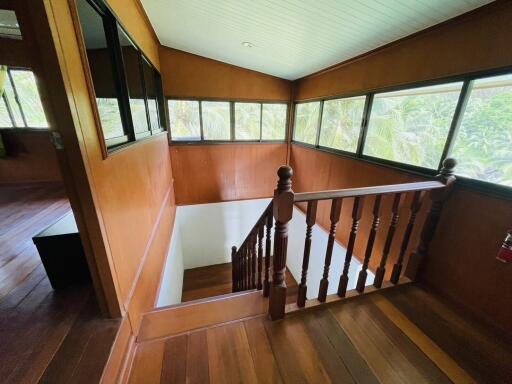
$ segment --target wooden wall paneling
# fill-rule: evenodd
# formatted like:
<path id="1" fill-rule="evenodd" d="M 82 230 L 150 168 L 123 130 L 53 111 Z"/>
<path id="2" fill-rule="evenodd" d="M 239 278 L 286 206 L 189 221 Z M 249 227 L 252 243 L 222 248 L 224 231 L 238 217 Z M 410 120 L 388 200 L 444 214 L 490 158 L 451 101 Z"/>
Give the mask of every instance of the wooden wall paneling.
<path id="1" fill-rule="evenodd" d="M 28 182 L 51 181 L 62 181 L 62 178 L 57 160 L 56 151 L 50 140 L 50 134 L 46 129 L 38 132 L 32 131 L 27 132 L 21 129 L 18 131 L 0 131 L 5 145 L 8 152 L 8 157 L 0 161 L 0 183 L 13 183 Z"/>
<path id="2" fill-rule="evenodd" d="M 286 80 L 203 57 L 166 47 L 160 46 L 161 71 L 163 82 L 164 96 L 179 97 L 230 99 L 267 100 L 279 100 L 286 101 L 290 100 L 291 81 Z"/>
<path id="3" fill-rule="evenodd" d="M 295 100 L 299 100 L 368 90 L 408 83 L 446 77 L 460 74 L 510 66 L 512 62 L 512 52 L 509 47 L 512 30 L 512 3 L 506 1 L 496 2 L 413 35 L 354 59 L 295 81 Z"/>
<path id="4" fill-rule="evenodd" d="M 28 33 L 23 39 L 33 39 L 33 55 L 40 58 L 34 69 L 39 77 L 38 86 L 51 130 L 58 132 L 62 138 L 63 148 L 56 153 L 66 189 L 77 223 L 93 280 L 97 297 L 103 312 L 114 318 L 122 313 L 118 293 L 117 282 L 113 275 L 113 264 L 104 242 L 104 228 L 96 210 L 95 197 L 89 181 L 90 168 L 85 156 L 86 148 L 80 126 L 85 122 L 80 110 L 89 103 L 79 103 L 80 91 L 74 95 L 73 89 L 82 79 L 80 75 L 81 63 L 78 56 L 66 53 L 68 49 L 77 45 L 67 3 L 46 1 L 25 2 L 26 26 L 38 34 Z"/>
<path id="5" fill-rule="evenodd" d="M 129 357 L 130 351 L 133 348 L 135 340 L 128 317 L 126 315 L 122 321 L 111 349 L 109 357 L 102 374 L 101 381 L 102 384 L 118 383 L 124 372 L 126 359 Z"/>
<path id="6" fill-rule="evenodd" d="M 175 182 L 176 204 L 194 204 L 267 197 L 272 196 L 275 186 L 277 169 L 286 162 L 286 143 L 259 143 L 255 144 L 234 143 L 222 145 L 177 145 L 171 146 L 171 160 Z"/>

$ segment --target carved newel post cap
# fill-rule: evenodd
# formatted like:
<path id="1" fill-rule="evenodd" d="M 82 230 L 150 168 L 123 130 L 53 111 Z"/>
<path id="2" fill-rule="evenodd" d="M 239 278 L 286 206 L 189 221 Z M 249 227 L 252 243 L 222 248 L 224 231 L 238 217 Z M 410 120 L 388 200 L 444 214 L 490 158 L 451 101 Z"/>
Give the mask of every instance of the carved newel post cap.
<path id="1" fill-rule="evenodd" d="M 236 246 L 232 246 L 231 250 L 233 251 L 231 252 L 236 252 L 237 248 Z"/>
<path id="2" fill-rule="evenodd" d="M 283 165 L 278 169 L 277 174 L 280 179 L 289 179 L 293 176 L 293 172 L 292 168 L 286 165 Z"/>

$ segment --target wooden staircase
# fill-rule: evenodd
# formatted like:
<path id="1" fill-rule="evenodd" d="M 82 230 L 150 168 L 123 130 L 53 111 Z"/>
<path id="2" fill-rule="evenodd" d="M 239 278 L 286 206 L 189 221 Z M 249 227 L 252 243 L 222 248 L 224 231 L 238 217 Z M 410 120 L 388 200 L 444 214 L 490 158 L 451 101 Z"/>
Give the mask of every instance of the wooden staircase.
<path id="1" fill-rule="evenodd" d="M 232 248 L 232 293 L 156 309 L 144 315 L 135 345 L 135 359 L 127 362 L 132 368 L 122 381 L 143 382 L 182 382 L 186 376 L 188 382 L 232 382 L 231 378 L 249 375 L 243 382 L 304 382 L 294 372 L 286 373 L 287 367 L 298 363 L 287 358 L 283 342 L 290 337 L 296 348 L 304 348 L 304 355 L 296 356 L 304 366 L 299 367 L 307 382 L 328 382 L 338 374 L 347 378 L 348 382 L 378 382 L 376 372 L 357 347 L 364 334 L 347 334 L 348 323 L 359 320 L 345 317 L 323 319 L 318 324 L 315 319 L 330 311 L 337 305 L 365 296 L 382 295 L 414 281 L 425 257 L 444 203 L 453 185 L 455 160 L 447 159 L 439 175 L 433 181 L 295 194 L 291 188 L 292 169 L 284 165 L 278 172 L 279 180 L 273 199 L 261 215 L 239 248 Z M 292 217 L 294 204 L 306 204 L 306 230 L 301 279 L 295 299 L 287 302 L 286 268 L 288 237 L 288 224 Z M 307 282 L 312 229 L 316 221 L 317 206 L 319 201 L 330 201 L 330 228 L 320 288 L 316 298 L 307 300 Z M 343 268 L 335 294 L 328 294 L 330 265 L 342 204 L 348 199 L 352 200 L 351 225 Z M 366 250 L 354 289 L 349 289 L 348 272 L 352 259 L 364 202 L 373 196 L 371 228 L 366 243 Z M 388 194 L 392 200 L 389 222 L 373 285 L 366 286 L 368 269 L 380 223 L 382 202 Z M 391 266 L 391 273 L 386 273 L 393 241 L 398 236 L 399 209 L 407 194 L 411 194 L 409 216 L 401 238 L 399 253 Z M 426 192 L 430 192 L 431 204 L 422 227 L 419 243 L 406 262 L 406 254 Z M 344 336 L 338 330 L 330 329 L 338 338 L 335 344 L 324 331 L 307 341 L 303 340 L 304 330 L 292 319 L 301 317 L 308 331 L 319 333 L 321 327 L 335 324 L 343 330 Z M 441 368 L 443 380 L 426 382 L 449 382 L 454 378 L 459 382 L 472 382 L 464 370 Z M 341 361 L 327 362 L 324 349 L 336 354 Z M 338 350 L 344 343 L 354 356 L 341 356 Z M 200 381 L 204 364 L 209 367 L 208 380 Z M 272 321 L 289 318 L 288 326 L 272 325 Z M 306 358 L 322 359 L 322 370 Z M 149 368 L 155 376 L 150 380 L 144 376 Z M 212 381 L 212 377 L 222 378 L 227 373 L 235 376 Z M 368 381 L 353 380 L 359 375 L 367 377 Z M 196 367 L 189 367 L 189 361 L 195 361 Z M 348 367 L 345 358 L 349 359 L 353 367 Z M 229 363 L 228 355 L 237 361 Z M 374 314 L 368 313 L 370 320 Z"/>

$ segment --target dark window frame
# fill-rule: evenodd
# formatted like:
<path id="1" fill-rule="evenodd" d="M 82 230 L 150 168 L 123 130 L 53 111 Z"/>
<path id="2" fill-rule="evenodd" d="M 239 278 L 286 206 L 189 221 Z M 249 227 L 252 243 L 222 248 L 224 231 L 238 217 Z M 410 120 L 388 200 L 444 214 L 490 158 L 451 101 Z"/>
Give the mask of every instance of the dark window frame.
<path id="1" fill-rule="evenodd" d="M 116 151 L 135 143 L 158 135 L 167 130 L 166 119 L 161 116 L 165 114 L 165 100 L 163 96 L 161 74 L 152 63 L 132 36 L 104 0 L 85 0 L 102 18 L 107 45 L 107 49 L 110 55 L 114 80 L 119 96 L 117 97 L 124 134 L 113 138 L 105 139 L 100 119 L 98 117 L 98 133 L 105 143 L 105 149 L 104 158 Z M 129 100 L 128 79 L 125 71 L 124 60 L 118 33 L 118 28 L 126 35 L 133 45 L 137 52 L 139 71 L 141 78 L 148 128 L 147 132 L 136 133 L 133 124 Z M 160 129 L 152 129 L 148 104 L 148 94 L 146 88 L 146 83 L 143 71 L 143 60 L 149 65 L 153 73 L 156 90 L 158 120 Z M 92 103 L 97 115 L 99 117 L 97 103 Z M 95 98 L 94 84 L 91 79 L 92 90 Z M 86 48 L 82 31 L 82 45 Z M 76 8 L 76 14 L 79 22 L 80 15 Z"/>
<path id="2" fill-rule="evenodd" d="M 296 118 L 294 121 L 291 132 L 291 143 L 339 155 L 345 157 L 387 167 L 425 177 L 431 177 L 437 174 L 441 168 L 444 160 L 449 156 L 455 142 L 457 135 L 471 91 L 473 83 L 477 79 L 508 74 L 512 74 L 512 65 L 496 69 L 476 72 L 430 80 L 414 82 L 400 85 L 373 89 L 363 92 L 350 92 L 323 97 L 306 99 L 293 103 L 295 114 L 297 104 L 320 101 L 322 108 L 323 102 L 327 100 L 366 96 L 365 106 L 358 141 L 358 149 L 355 153 L 318 145 L 321 127 L 321 113 L 317 127 L 317 143 L 314 145 L 295 140 Z M 437 169 L 426 168 L 384 159 L 363 154 L 364 147 L 368 131 L 368 126 L 375 94 L 446 84 L 452 82 L 463 82 L 449 130 Z M 512 187 L 457 175 L 460 185 L 485 193 L 507 199 L 512 199 Z"/>
<path id="3" fill-rule="evenodd" d="M 172 134 L 172 128 L 170 125 L 170 118 L 168 108 L 167 110 L 169 127 L 169 142 L 173 145 L 187 145 L 210 144 L 248 143 L 286 143 L 288 139 L 290 106 L 289 102 L 278 100 L 264 100 L 258 99 L 254 100 L 246 99 L 229 99 L 207 98 L 181 97 L 177 97 L 167 96 L 165 105 L 167 109 L 169 101 L 192 101 L 200 103 L 199 105 L 200 138 L 197 140 L 183 139 L 173 139 Z M 204 139 L 202 109 L 202 102 L 220 102 L 229 103 L 230 107 L 230 140 L 216 140 Z M 260 104 L 260 134 L 258 140 L 244 140 L 235 138 L 235 103 L 243 103 Z M 262 117 L 263 104 L 278 104 L 286 106 L 285 127 L 284 138 L 277 140 L 266 140 L 262 139 L 262 133 L 263 115 Z"/>
<path id="4" fill-rule="evenodd" d="M 7 65 L 7 72 L 6 81 L 8 81 L 13 89 L 15 102 L 22 118 L 23 126 L 19 126 L 16 122 L 11 104 L 7 98 L 5 92 L 3 92 L 0 102 L 3 102 L 5 106 L 11 122 L 11 126 L 4 127 L 0 127 L 0 130 L 14 130 L 37 131 L 48 131 L 50 128 L 45 113 L 45 119 L 48 125 L 44 127 L 40 126 L 33 126 L 28 124 L 25 111 L 24 111 L 16 85 L 16 84 L 10 71 L 24 71 L 34 73 L 34 72 L 31 68 L 19 66 L 13 66 Z M 39 90 L 36 83 L 37 94 L 42 105 L 43 104 Z"/>

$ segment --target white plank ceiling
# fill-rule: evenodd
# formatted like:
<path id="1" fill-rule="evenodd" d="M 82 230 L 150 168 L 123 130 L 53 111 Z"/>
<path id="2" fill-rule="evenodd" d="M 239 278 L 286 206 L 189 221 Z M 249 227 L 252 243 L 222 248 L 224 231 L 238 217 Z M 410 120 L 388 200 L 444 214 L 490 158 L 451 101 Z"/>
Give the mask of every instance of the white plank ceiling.
<path id="1" fill-rule="evenodd" d="M 491 2 L 487 0 L 141 0 L 161 43 L 166 46 L 291 80 L 299 78 L 334 64 L 351 58 Z M 249 42 L 253 44 L 252 48 L 243 47 L 242 42 Z"/>

